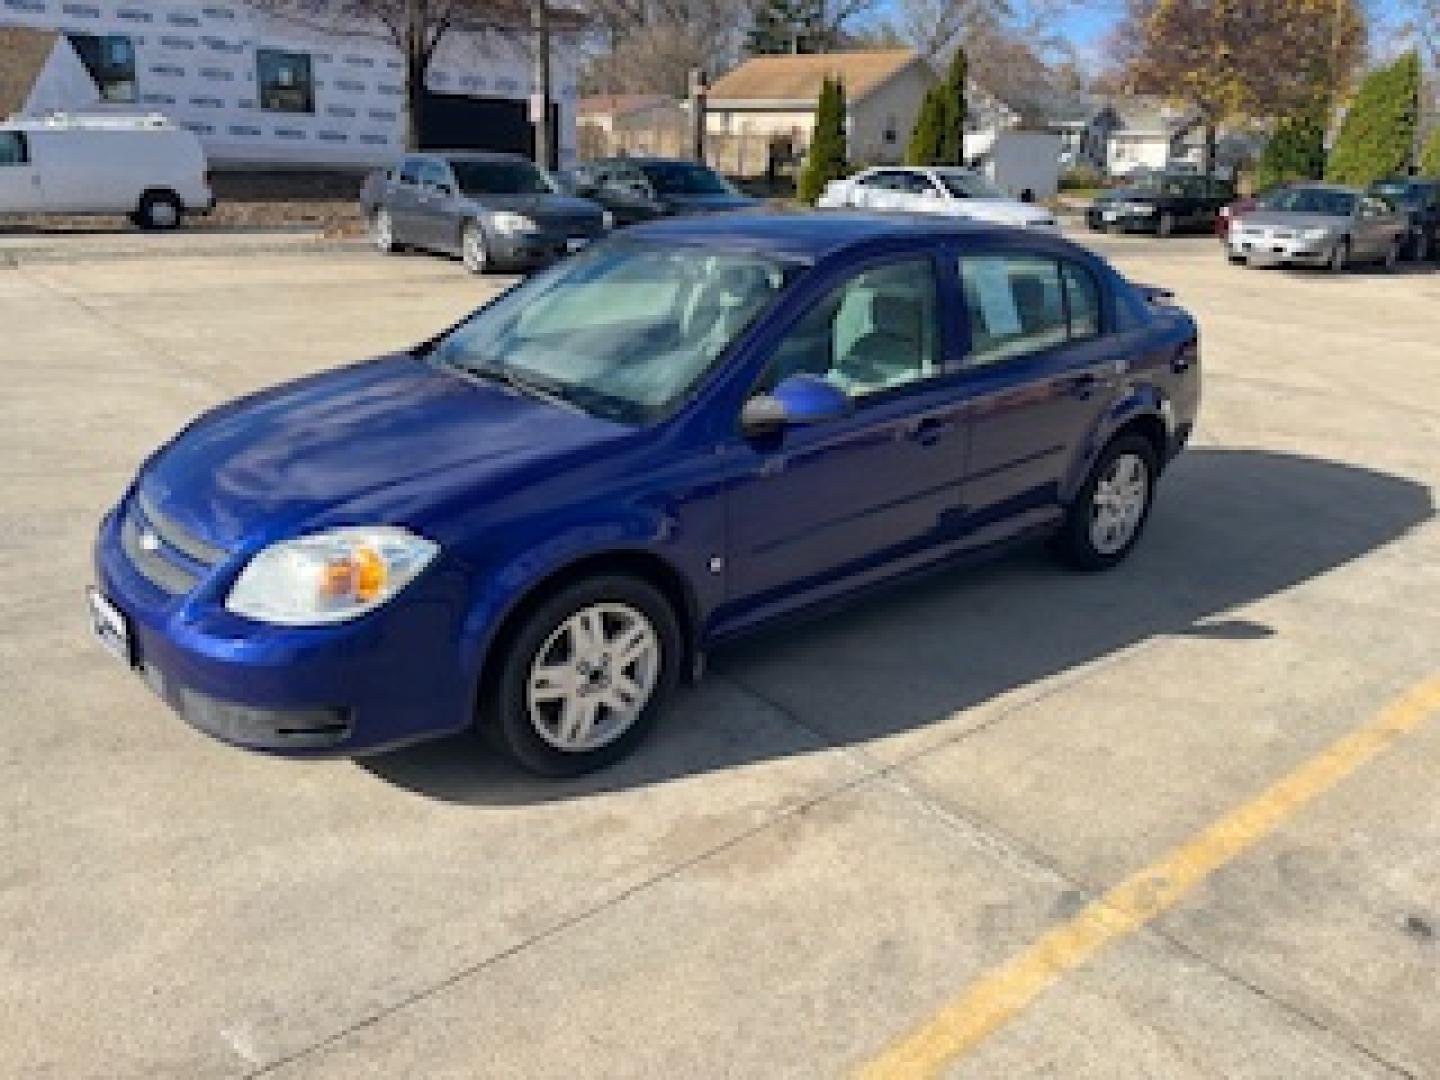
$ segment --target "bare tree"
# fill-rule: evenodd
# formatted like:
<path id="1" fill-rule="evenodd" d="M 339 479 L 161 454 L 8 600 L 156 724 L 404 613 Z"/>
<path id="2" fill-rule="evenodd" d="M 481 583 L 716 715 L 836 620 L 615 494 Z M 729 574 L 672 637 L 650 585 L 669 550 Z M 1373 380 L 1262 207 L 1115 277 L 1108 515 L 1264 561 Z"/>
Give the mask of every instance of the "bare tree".
<path id="1" fill-rule="evenodd" d="M 590 25 L 590 57 L 581 80 L 587 91 L 601 93 L 644 92 L 680 97 L 686 93 L 688 71 L 695 67 L 714 75 L 728 68 L 737 58 L 751 11 L 750 0 L 583 0 Z"/>
<path id="2" fill-rule="evenodd" d="M 396 49 L 403 59 L 405 91 L 405 144 L 411 150 L 419 148 L 421 110 L 430 66 L 442 42 L 453 32 L 491 33 L 529 50 L 533 16 L 525 0 L 325 0 L 251 0 L 251 7 L 262 13 L 294 25 L 331 35 L 384 42 Z"/>

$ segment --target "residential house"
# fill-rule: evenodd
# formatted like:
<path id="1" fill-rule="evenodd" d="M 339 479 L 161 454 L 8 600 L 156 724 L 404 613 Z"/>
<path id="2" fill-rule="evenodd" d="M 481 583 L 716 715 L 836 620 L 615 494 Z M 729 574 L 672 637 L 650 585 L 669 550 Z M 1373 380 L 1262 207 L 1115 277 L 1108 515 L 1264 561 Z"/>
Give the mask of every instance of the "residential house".
<path id="1" fill-rule="evenodd" d="M 204 4 L 167 0 L 0 0 L 0 110 L 34 116 L 56 111 L 95 113 L 162 113 L 196 133 L 216 167 L 283 165 L 367 167 L 391 161 L 404 149 L 404 62 L 382 33 L 326 34 L 299 22 L 266 15 L 241 0 L 217 0 Z M 422 145 L 529 152 L 533 149 L 531 60 L 514 35 L 478 30 L 447 34 L 431 66 L 420 121 Z M 562 165 L 575 158 L 575 94 L 578 21 L 557 11 L 552 113 Z"/>
<path id="2" fill-rule="evenodd" d="M 1078 97 L 1074 101 L 1056 103 L 1048 119 L 1048 126 L 1061 136 L 1060 164 L 1065 168 L 1087 167 L 1103 171 L 1107 168 L 1110 136 L 1121 126 L 1120 116 L 1111 104 Z"/>
<path id="3" fill-rule="evenodd" d="M 852 162 L 867 164 L 900 162 L 926 91 L 936 79 L 928 63 L 911 49 L 893 49 L 816 54 L 753 57 L 714 82 L 707 95 L 706 132 L 713 162 L 726 171 L 741 176 L 758 176 L 780 164 L 790 164 L 802 158 L 809 145 L 821 83 L 827 76 L 840 78 L 846 90 L 848 153 Z"/>
<path id="4" fill-rule="evenodd" d="M 1115 177 L 1125 177 L 1136 173 L 1178 168 L 1198 169 L 1203 161 L 1203 132 L 1198 114 L 1153 97 L 1129 97 L 1112 102 L 1111 107 L 1119 123 L 1111 130 L 1106 143 L 1106 159 L 1108 172 Z"/>
<path id="5" fill-rule="evenodd" d="M 676 99 L 654 94 L 615 94 L 584 97 L 577 104 L 577 142 L 580 159 L 586 160 L 618 154 L 674 156 L 684 153 L 689 129 L 687 106 Z"/>

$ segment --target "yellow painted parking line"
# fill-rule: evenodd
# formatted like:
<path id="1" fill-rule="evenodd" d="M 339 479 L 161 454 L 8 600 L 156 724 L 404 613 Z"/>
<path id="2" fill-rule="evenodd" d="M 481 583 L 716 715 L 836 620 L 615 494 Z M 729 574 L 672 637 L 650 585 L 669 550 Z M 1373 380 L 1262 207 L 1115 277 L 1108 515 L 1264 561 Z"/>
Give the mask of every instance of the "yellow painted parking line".
<path id="1" fill-rule="evenodd" d="M 862 1080 L 931 1077 L 1007 1023 L 1067 972 L 1083 964 L 1113 940 L 1136 931 L 1171 908 L 1205 878 L 1265 837 L 1285 820 L 1440 711 L 1440 676 L 1416 685 L 1368 721 L 1286 775 L 1261 794 L 1238 807 L 1090 904 L 1069 922 L 1046 933 L 1021 954 L 988 973 L 908 1035 L 902 1038 L 861 1069 Z"/>

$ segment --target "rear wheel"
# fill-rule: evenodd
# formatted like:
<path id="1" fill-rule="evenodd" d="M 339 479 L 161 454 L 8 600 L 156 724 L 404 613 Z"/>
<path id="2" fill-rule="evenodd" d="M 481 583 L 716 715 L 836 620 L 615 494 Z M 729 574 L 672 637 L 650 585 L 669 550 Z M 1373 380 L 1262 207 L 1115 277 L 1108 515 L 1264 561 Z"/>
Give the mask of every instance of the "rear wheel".
<path id="1" fill-rule="evenodd" d="M 1071 506 L 1060 530 L 1054 538 L 1053 547 L 1061 559 L 1075 568 L 1089 571 L 1109 569 L 1123 560 L 1137 543 L 1148 517 L 1158 470 L 1156 450 L 1149 440 L 1138 435 L 1123 435 L 1110 443 L 1101 454 Z"/>
<path id="2" fill-rule="evenodd" d="M 1335 245 L 1332 250 L 1328 265 L 1329 270 L 1334 273 L 1343 273 L 1348 269 L 1350 258 L 1350 242 L 1348 238 L 1342 238 Z"/>
<path id="3" fill-rule="evenodd" d="M 498 659 L 500 671 L 482 708 L 481 724 L 485 733 L 524 768 L 547 777 L 575 776 L 607 766 L 628 754 L 645 737 L 677 682 L 683 641 L 676 615 L 662 594 L 642 579 L 619 575 L 580 580 L 541 603 L 528 617 Z"/>
<path id="4" fill-rule="evenodd" d="M 1383 259 L 1382 265 L 1387 270 L 1394 270 L 1400 261 L 1404 244 L 1403 238 L 1396 238 L 1391 244 L 1386 253 Z"/>
<path id="5" fill-rule="evenodd" d="M 132 219 L 139 227 L 148 231 L 168 231 L 177 228 L 183 219 L 184 208 L 179 197 L 172 192 L 148 192 L 142 198 Z"/>

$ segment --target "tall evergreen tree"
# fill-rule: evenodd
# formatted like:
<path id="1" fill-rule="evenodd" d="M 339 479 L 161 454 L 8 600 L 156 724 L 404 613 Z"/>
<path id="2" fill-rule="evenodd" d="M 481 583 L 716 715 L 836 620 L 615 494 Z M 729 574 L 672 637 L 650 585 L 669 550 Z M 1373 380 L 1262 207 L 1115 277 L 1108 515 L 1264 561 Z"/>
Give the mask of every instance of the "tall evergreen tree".
<path id="1" fill-rule="evenodd" d="M 841 179 L 848 172 L 845 121 L 846 108 L 843 84 L 838 78 L 827 77 L 823 82 L 817 105 L 812 136 L 806 162 L 799 179 L 797 195 L 804 203 L 813 205 L 829 181 Z"/>
<path id="2" fill-rule="evenodd" d="M 907 145 L 906 162 L 915 165 L 964 165 L 964 127 L 967 114 L 967 61 L 963 50 L 957 50 L 948 67 L 945 78 L 927 91 Z"/>
<path id="3" fill-rule="evenodd" d="M 961 165 L 965 163 L 964 145 L 965 123 L 968 113 L 967 95 L 968 61 L 964 49 L 957 49 L 951 59 L 946 76 L 941 85 L 943 104 L 941 119 L 939 155 L 941 165 Z"/>
<path id="4" fill-rule="evenodd" d="M 941 129 L 943 122 L 944 104 L 942 86 L 936 85 L 928 89 L 924 97 L 907 145 L 905 159 L 907 164 L 921 166 L 939 164 L 941 148 Z"/>
<path id="5" fill-rule="evenodd" d="M 1259 191 L 1288 182 L 1320 179 L 1324 174 L 1326 162 L 1325 141 L 1325 107 L 1320 103 L 1280 120 L 1261 155 L 1256 174 L 1256 185 Z"/>
<path id="6" fill-rule="evenodd" d="M 1362 83 L 1343 122 L 1326 170 L 1326 179 L 1363 187 L 1386 176 L 1405 173 L 1412 162 L 1418 120 L 1421 73 L 1418 53 L 1412 50 L 1398 58 L 1394 63 L 1371 72 Z"/>
<path id="7" fill-rule="evenodd" d="M 1440 127 L 1436 127 L 1431 133 L 1422 150 L 1419 165 L 1419 172 L 1423 177 L 1440 179 Z"/>
<path id="8" fill-rule="evenodd" d="M 832 43 L 825 24 L 823 0 L 760 0 L 754 7 L 753 22 L 746 36 L 746 51 L 753 55 L 809 54 L 827 52 Z"/>

